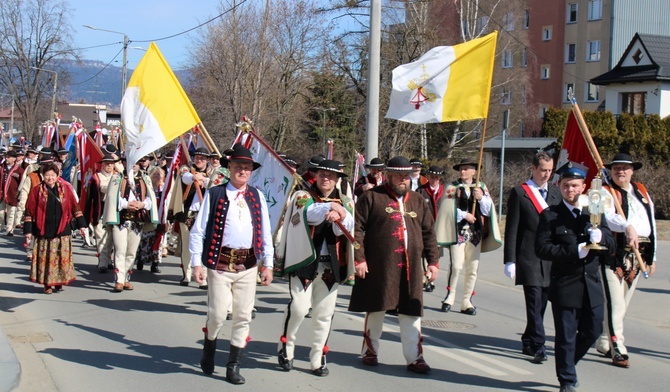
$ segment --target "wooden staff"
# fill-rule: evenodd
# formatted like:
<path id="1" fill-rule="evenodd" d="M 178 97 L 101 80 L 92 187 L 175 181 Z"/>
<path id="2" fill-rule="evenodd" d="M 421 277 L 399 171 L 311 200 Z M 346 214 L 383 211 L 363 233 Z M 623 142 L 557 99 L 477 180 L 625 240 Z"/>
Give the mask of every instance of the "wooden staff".
<path id="1" fill-rule="evenodd" d="M 222 155 L 206 129 L 203 123 L 200 123 L 196 125 L 196 126 L 203 137 L 205 143 L 210 151 L 215 152 L 221 157 Z"/>
<path id="2" fill-rule="evenodd" d="M 593 140 L 577 103 L 573 96 L 570 96 L 574 112 L 578 122 L 580 130 L 587 144 L 587 147 L 598 168 L 599 172 L 603 171 L 605 167 Z M 638 248 L 632 247 L 641 270 L 646 278 L 648 278 L 648 271 L 646 263 L 643 260 Z M 625 219 L 627 219 L 620 204 L 618 198 L 613 196 L 612 196 L 617 213 Z"/>
<path id="3" fill-rule="evenodd" d="M 474 187 L 478 187 L 479 185 L 481 173 L 482 161 L 483 159 L 484 145 L 487 123 L 487 118 L 485 118 L 484 121 L 482 133 L 480 143 L 480 150 L 479 154 L 477 171 L 475 185 Z M 476 211 L 477 205 L 477 200 L 473 198 L 474 202 L 472 208 L 472 215 L 474 216 Z M 502 193 L 502 188 L 501 191 Z"/>

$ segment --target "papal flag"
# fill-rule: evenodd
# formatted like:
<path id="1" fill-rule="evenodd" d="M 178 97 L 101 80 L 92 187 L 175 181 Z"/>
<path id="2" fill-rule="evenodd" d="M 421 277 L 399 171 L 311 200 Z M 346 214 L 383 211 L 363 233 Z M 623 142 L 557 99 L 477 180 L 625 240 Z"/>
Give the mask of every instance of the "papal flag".
<path id="1" fill-rule="evenodd" d="M 417 60 L 411 63 L 399 66 L 393 70 L 392 82 L 393 86 L 386 118 L 395 119 L 415 124 L 434 123 L 487 118 L 497 36 L 497 31 L 486 36 L 453 46 L 442 46 L 431 49 Z"/>
<path id="2" fill-rule="evenodd" d="M 125 139 L 125 151 L 129 168 L 142 157 L 158 149 L 177 137 L 188 131 L 201 122 L 199 117 L 178 80 L 159 50 L 155 43 L 151 43 L 146 53 L 137 66 L 130 79 L 121 103 L 121 117 Z"/>

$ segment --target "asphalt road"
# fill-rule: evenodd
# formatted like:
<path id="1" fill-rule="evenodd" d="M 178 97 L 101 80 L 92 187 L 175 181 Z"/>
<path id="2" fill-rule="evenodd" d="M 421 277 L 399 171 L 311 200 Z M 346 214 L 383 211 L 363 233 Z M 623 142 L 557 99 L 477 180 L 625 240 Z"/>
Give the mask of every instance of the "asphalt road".
<path id="1" fill-rule="evenodd" d="M 206 308 L 206 294 L 193 283 L 189 288 L 177 285 L 181 274 L 176 256 L 169 256 L 161 266 L 163 273 L 153 274 L 146 269 L 133 275 L 134 292 L 112 293 L 112 274 L 98 274 L 93 249 L 81 249 L 76 241 L 77 280 L 60 293 L 45 296 L 39 286 L 28 280 L 29 266 L 20 250 L 23 237 L 0 237 L 0 326 L 20 363 L 21 373 L 17 391 L 124 391 L 147 390 L 181 391 L 232 388 L 225 380 L 230 321 L 222 329 L 216 360 L 217 368 L 213 376 L 204 376 L 199 368 Z M 278 368 L 276 356 L 282 316 L 288 298 L 286 281 L 277 280 L 269 287 L 258 287 L 257 300 L 258 316 L 252 324 L 252 338 L 242 363 L 242 374 L 248 382 L 239 388 L 248 390 L 335 391 L 549 391 L 558 389 L 553 360 L 553 323 L 549 310 L 545 322 L 549 339 L 549 361 L 540 365 L 533 364 L 520 353 L 520 338 L 525 322 L 522 291 L 502 274 L 502 251 L 483 254 L 474 302 L 479 313 L 475 316 L 438 312 L 446 283 L 445 262 L 435 292 L 425 294 L 424 341 L 425 358 L 433 369 L 430 375 L 416 375 L 407 371 L 402 355 L 396 318 L 387 315 L 378 367 L 363 366 L 359 356 L 362 340 L 363 315 L 346 311 L 351 288 L 346 286 L 340 288 L 337 310 L 329 343 L 328 365 L 331 376 L 321 378 L 311 375 L 305 343 L 307 319 L 300 330 L 294 370 L 287 373 Z M 626 321 L 626 341 L 631 357 L 631 369 L 616 368 L 593 349 L 577 367 L 582 391 L 665 391 L 670 380 L 670 271 L 666 263 L 670 242 L 661 242 L 659 248 L 660 267 L 656 276 L 640 282 Z M 1 376 L 0 391 L 11 390 L 12 359 L 0 332 Z"/>

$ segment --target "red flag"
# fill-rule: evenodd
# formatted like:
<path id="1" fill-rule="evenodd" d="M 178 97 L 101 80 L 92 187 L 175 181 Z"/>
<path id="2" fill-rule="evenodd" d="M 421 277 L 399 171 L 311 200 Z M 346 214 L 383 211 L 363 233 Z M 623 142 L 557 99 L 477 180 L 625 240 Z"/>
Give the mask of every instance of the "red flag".
<path id="1" fill-rule="evenodd" d="M 87 194 L 88 184 L 92 176 L 100 170 L 103 157 L 103 153 L 87 132 L 80 132 L 78 136 L 79 148 L 79 161 L 81 166 L 80 168 L 81 190 L 80 205 L 82 210 L 88 196 Z"/>
<path id="2" fill-rule="evenodd" d="M 569 114 L 562 147 L 558 158 L 556 168 L 558 169 L 568 162 L 572 162 L 572 164 L 585 170 L 587 174 L 586 179 L 587 189 L 593 179 L 598 172 L 597 166 L 595 161 L 589 150 L 581 130 L 573 109 Z M 558 182 L 558 175 L 554 175 L 555 182 Z"/>

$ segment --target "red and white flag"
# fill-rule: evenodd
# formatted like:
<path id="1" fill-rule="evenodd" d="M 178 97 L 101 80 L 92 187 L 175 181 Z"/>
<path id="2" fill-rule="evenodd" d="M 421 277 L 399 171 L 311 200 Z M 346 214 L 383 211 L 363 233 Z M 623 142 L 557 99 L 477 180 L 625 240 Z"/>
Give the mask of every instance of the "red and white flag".
<path id="1" fill-rule="evenodd" d="M 85 203 L 87 199 L 88 195 L 87 196 L 88 183 L 93 175 L 99 171 L 101 167 L 101 162 L 103 158 L 103 153 L 87 132 L 80 132 L 78 136 L 79 149 L 80 175 L 81 185 L 82 183 L 81 192 L 80 203 Z M 82 208 L 83 210 L 83 204 L 80 204 Z"/>
<path id="2" fill-rule="evenodd" d="M 587 144 L 579 125 L 573 108 L 569 114 L 565 130 L 565 135 L 559 156 L 557 162 L 556 168 L 558 169 L 569 162 L 587 172 L 586 179 L 587 189 L 598 170 L 596 163 L 588 148 Z M 557 184 L 559 176 L 555 175 L 554 180 Z"/>

